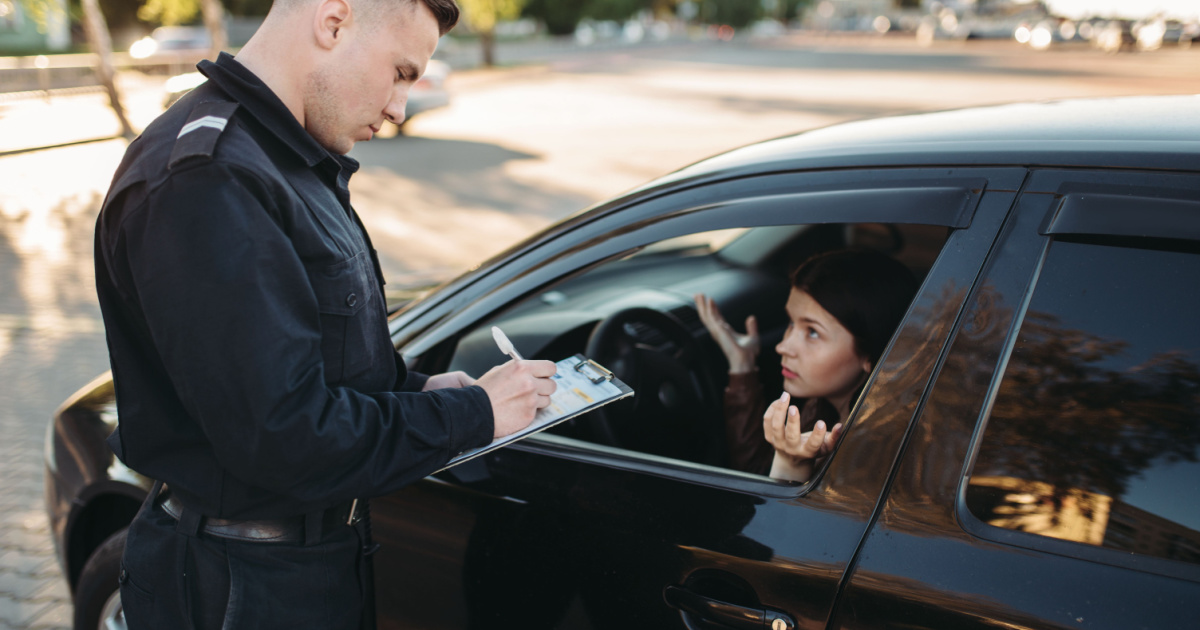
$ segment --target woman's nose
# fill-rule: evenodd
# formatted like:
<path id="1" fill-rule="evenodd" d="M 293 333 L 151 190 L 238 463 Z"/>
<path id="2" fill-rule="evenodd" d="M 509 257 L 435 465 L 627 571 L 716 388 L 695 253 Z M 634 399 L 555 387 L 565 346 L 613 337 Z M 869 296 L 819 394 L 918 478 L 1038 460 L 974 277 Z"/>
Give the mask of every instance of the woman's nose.
<path id="1" fill-rule="evenodd" d="M 783 356 L 794 356 L 795 354 L 794 350 L 790 342 L 792 339 L 792 332 L 787 332 L 775 348 L 777 353 Z"/>

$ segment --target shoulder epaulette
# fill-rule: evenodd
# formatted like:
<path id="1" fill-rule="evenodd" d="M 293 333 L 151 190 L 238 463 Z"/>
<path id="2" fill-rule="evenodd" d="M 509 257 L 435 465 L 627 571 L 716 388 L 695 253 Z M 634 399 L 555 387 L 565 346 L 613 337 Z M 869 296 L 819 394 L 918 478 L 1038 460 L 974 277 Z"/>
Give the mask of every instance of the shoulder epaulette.
<path id="1" fill-rule="evenodd" d="M 192 111 L 187 121 L 178 133 L 168 164 L 168 170 L 187 159 L 201 157 L 209 159 L 213 156 L 218 140 L 238 107 L 238 103 L 225 101 L 199 103 Z"/>

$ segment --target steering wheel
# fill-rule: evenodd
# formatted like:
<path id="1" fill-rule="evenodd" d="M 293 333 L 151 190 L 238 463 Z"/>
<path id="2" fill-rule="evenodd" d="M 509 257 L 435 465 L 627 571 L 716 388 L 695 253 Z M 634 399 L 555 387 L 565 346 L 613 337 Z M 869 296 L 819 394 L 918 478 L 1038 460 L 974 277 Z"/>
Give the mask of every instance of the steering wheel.
<path id="1" fill-rule="evenodd" d="M 588 339 L 586 355 L 606 367 L 635 391 L 634 396 L 599 408 L 587 415 L 585 423 L 594 441 L 607 445 L 699 463 L 723 466 L 725 458 L 724 418 L 712 375 L 696 340 L 680 321 L 670 315 L 652 308 L 636 307 L 618 311 L 599 322 Z"/>

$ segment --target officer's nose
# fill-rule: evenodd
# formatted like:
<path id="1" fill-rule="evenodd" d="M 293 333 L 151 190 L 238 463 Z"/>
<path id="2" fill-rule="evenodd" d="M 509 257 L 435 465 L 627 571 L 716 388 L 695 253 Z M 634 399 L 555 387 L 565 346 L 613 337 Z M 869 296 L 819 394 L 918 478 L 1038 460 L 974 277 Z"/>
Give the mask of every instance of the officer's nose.
<path id="1" fill-rule="evenodd" d="M 408 91 L 407 86 L 398 86 L 393 92 L 392 97 L 384 109 L 384 114 L 387 119 L 394 124 L 398 125 L 402 124 L 405 118 L 405 113 Z"/>

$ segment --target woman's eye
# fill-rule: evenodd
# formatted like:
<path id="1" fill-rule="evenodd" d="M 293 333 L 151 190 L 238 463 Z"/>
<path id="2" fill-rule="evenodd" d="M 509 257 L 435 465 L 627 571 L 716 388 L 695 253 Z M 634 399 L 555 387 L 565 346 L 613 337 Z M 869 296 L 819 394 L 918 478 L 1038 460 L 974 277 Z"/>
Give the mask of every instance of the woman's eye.
<path id="1" fill-rule="evenodd" d="M 818 332 L 814 328 L 810 327 L 806 331 L 806 336 L 811 339 L 818 339 L 820 336 Z"/>

